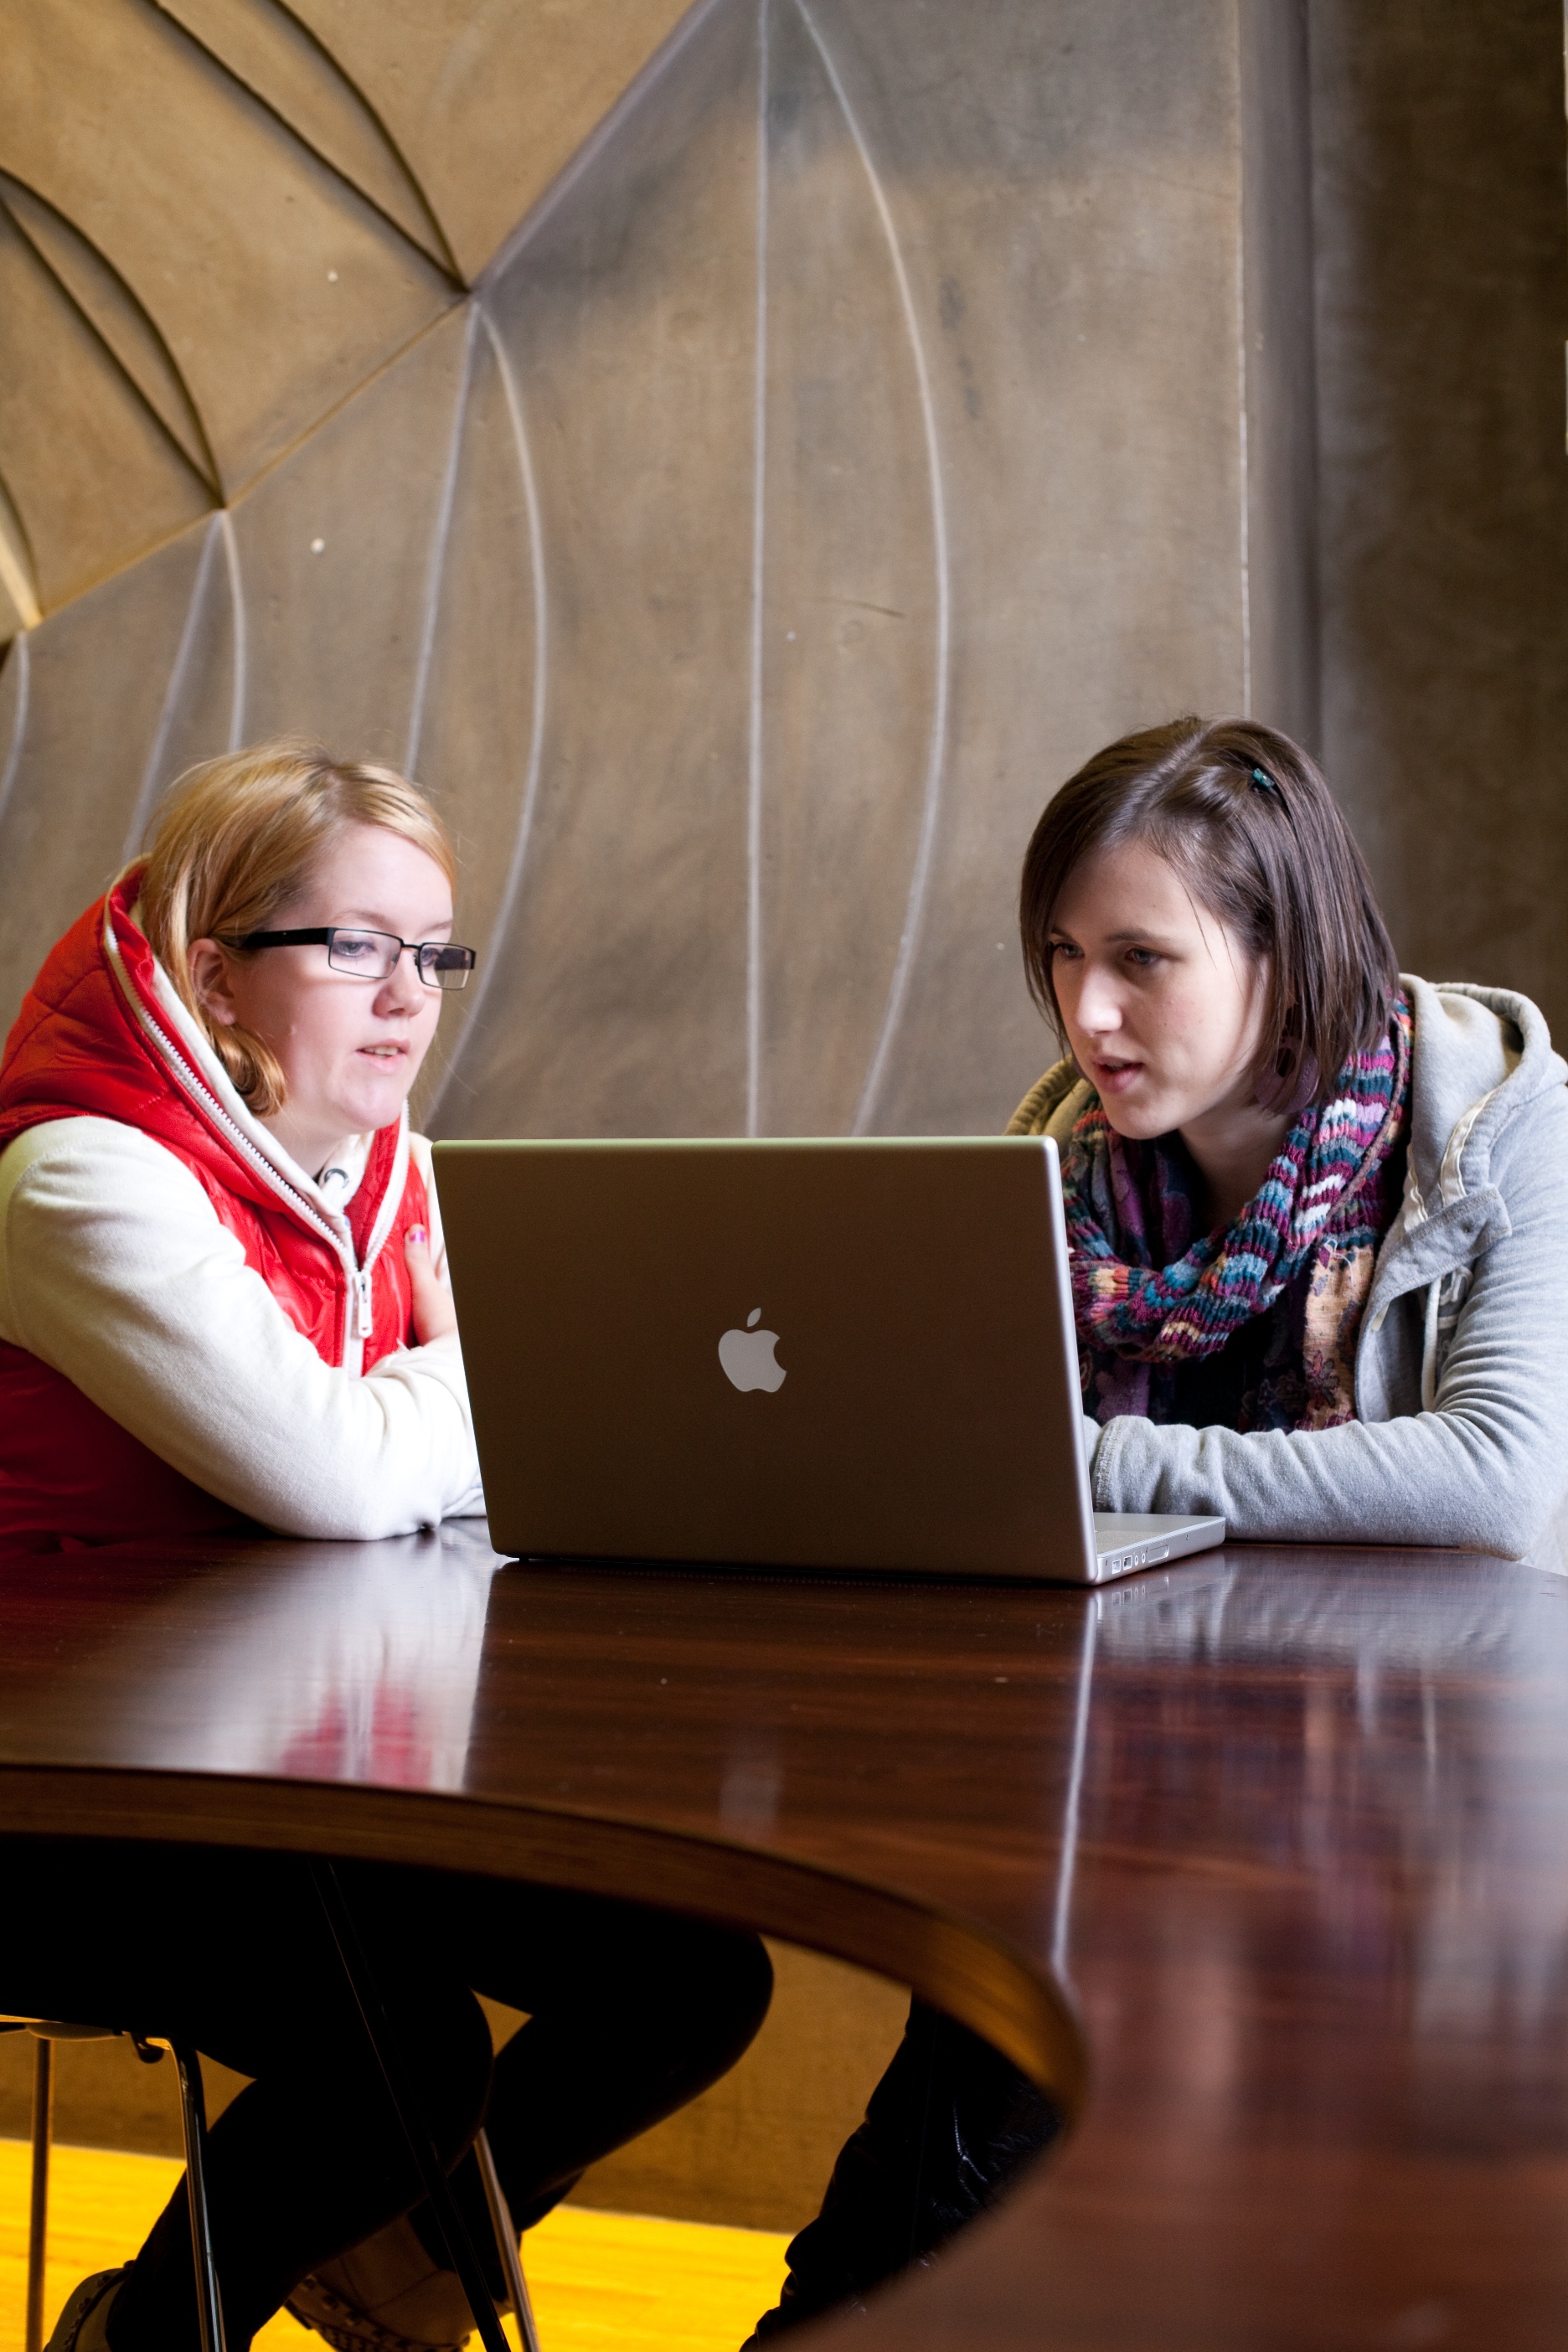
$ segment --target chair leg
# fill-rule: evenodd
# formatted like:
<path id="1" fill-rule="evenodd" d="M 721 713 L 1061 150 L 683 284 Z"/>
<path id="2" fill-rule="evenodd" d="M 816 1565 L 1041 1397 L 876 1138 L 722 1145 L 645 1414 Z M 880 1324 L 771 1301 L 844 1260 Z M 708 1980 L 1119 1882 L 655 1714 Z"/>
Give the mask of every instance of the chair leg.
<path id="1" fill-rule="evenodd" d="M 510 2352 L 481 2269 L 408 2077 L 397 2035 L 381 1999 L 374 1971 L 332 1862 L 319 1859 L 310 1864 L 315 1888 L 394 2108 L 487 2352 Z"/>
<path id="2" fill-rule="evenodd" d="M 513 2306 L 522 2352 L 540 2352 L 536 2324 L 521 2261 L 517 2233 L 495 2164 L 487 2132 L 481 2129 L 476 2137 L 474 2147 L 503 2273 Z"/>
<path id="3" fill-rule="evenodd" d="M 199 2060 L 194 2047 L 171 2041 L 180 2088 L 196 2297 L 202 2352 L 226 2352 L 222 2304 L 212 2246 L 205 2179 L 205 2101 Z"/>
<path id="4" fill-rule="evenodd" d="M 25 2326 L 25 2352 L 42 2352 L 49 2168 L 51 2147 L 54 2078 L 52 2042 L 43 2038 L 36 2040 L 32 2115 L 30 2203 Z"/>

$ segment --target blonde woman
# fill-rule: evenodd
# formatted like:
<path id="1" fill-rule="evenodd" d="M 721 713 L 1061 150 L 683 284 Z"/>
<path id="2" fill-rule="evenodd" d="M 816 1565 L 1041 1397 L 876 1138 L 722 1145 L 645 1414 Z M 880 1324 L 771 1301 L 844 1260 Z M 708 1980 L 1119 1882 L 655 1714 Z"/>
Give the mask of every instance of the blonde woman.
<path id="1" fill-rule="evenodd" d="M 183 779 L 164 803 L 151 847 L 50 950 L 0 1063 L 0 1555 L 247 1528 L 337 1539 L 394 1536 L 483 1507 L 427 1146 L 409 1132 L 405 1101 L 435 1033 L 444 991 L 464 985 L 476 958 L 452 939 L 455 856 L 431 803 L 395 772 L 280 743 L 212 761 Z M 454 2344 L 470 2326 L 300 1861 L 156 1847 L 17 1839 L 0 1851 L 14 1915 L 30 1922 L 0 1965 L 0 2007 L 175 2032 L 251 2078 L 211 2135 L 213 2232 L 231 2352 L 285 2301 L 342 2347 Z M 587 2164 L 696 2094 L 738 2057 L 765 2013 L 772 1976 L 759 1943 L 593 1897 L 369 1867 L 351 1874 L 356 1905 L 477 2245 L 486 2243 L 486 2208 L 468 2145 L 485 2113 L 504 2189 L 521 2226 L 549 2210 Z M 83 2281 L 57 2323 L 51 2352 L 195 2352 L 198 2336 L 183 2186 L 132 2263 Z M 474 1986 L 529 2016 L 494 2069 Z"/>
<path id="2" fill-rule="evenodd" d="M 405 1101 L 435 1034 L 443 992 L 466 982 L 475 956 L 451 941 L 455 863 L 446 833 L 424 795 L 387 770 L 337 765 L 321 754 L 274 746 L 210 762 L 185 778 L 165 804 L 149 857 L 131 867 L 50 952 L 10 1034 L 0 1085 L 0 1545 L 35 1548 L 257 1524 L 291 1534 L 356 1538 L 400 1532 L 482 1507 L 451 1300 L 442 1283 L 427 1146 L 409 1135 Z"/>

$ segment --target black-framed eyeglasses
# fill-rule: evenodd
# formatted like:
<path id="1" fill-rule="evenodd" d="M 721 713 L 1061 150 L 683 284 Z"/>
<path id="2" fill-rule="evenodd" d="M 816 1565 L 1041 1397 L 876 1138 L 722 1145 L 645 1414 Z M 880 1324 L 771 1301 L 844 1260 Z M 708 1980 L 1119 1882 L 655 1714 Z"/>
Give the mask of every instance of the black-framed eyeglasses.
<path id="1" fill-rule="evenodd" d="M 426 985 L 445 990 L 462 990 L 478 961 L 474 949 L 448 942 L 409 942 L 384 932 L 337 927 L 255 931 L 230 942 L 236 949 L 250 950 L 297 945 L 326 945 L 331 969 L 371 981 L 383 982 L 394 973 L 404 952 L 412 953 L 419 978 Z"/>

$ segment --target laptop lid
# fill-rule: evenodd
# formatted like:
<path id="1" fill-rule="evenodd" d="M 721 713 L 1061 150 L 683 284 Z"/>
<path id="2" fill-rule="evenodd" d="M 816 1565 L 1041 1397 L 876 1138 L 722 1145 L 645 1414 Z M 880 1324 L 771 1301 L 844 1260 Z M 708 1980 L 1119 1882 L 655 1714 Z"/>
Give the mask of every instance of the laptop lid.
<path id="1" fill-rule="evenodd" d="M 1102 1575 L 1083 1465 L 1079 1397 L 1057 1150 L 1050 1139 L 451 1142 L 435 1146 L 437 1181 L 493 1542 L 525 1556 L 635 1558 L 1095 1581 Z"/>

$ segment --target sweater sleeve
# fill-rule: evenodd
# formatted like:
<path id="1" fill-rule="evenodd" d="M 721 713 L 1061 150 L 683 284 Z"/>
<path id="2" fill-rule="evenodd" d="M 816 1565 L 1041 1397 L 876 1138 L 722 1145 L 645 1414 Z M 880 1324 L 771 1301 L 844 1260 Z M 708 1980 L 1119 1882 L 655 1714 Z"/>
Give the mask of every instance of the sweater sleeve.
<path id="1" fill-rule="evenodd" d="M 19 1138 L 0 1160 L 0 1336 L 59 1370 L 124 1428 L 195 1484 L 281 1533 L 332 1539 L 394 1536 L 483 1507 L 459 1344 L 456 1336 L 390 1356 L 360 1378 L 326 1364 L 279 1307 L 194 1176 L 156 1141 L 119 1122 L 82 1118 L 50 1123 Z"/>
<path id="2" fill-rule="evenodd" d="M 1568 1481 L 1568 1096 L 1557 1088 L 1521 1126 L 1490 1171 L 1507 1209 L 1509 1231 L 1479 1256 L 1430 1410 L 1314 1433 L 1247 1433 L 1119 1417 L 1103 1425 L 1089 1472 L 1095 1507 L 1103 1510 L 1223 1514 L 1233 1535 L 1245 1539 L 1352 1541 L 1456 1548 L 1521 1558 L 1541 1536 Z"/>

